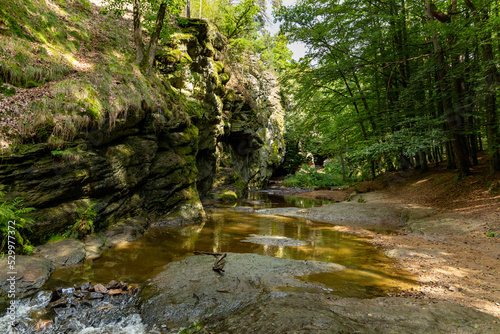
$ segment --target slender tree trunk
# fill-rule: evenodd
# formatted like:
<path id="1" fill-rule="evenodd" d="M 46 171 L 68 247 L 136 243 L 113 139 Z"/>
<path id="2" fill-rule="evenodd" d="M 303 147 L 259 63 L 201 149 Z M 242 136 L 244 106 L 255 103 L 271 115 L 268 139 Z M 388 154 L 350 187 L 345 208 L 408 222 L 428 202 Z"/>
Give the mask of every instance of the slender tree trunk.
<path id="1" fill-rule="evenodd" d="M 343 181 L 345 182 L 347 181 L 346 176 L 345 163 L 342 153 L 340 156 L 342 169 L 342 173 Z"/>
<path id="2" fill-rule="evenodd" d="M 148 53 L 148 57 L 146 67 L 149 74 L 154 63 L 156 51 L 160 34 L 163 26 L 165 15 L 167 5 L 166 2 L 162 2 L 158 11 L 155 26 L 155 30 L 151 36 Z"/>
<path id="3" fill-rule="evenodd" d="M 473 167 L 478 165 L 478 158 L 477 149 L 478 151 L 477 142 L 477 137 L 476 132 L 477 131 L 473 130 L 469 137 L 471 151 L 472 163 Z M 473 116 L 469 116 L 469 123 L 472 129 L 474 129 L 475 124 Z"/>
<path id="4" fill-rule="evenodd" d="M 449 90 L 449 86 L 446 74 L 446 66 L 444 56 L 444 50 L 437 40 L 437 36 L 433 36 L 434 51 L 437 57 L 438 73 L 438 80 L 440 87 L 445 115 L 448 128 L 451 132 L 451 144 L 455 162 L 460 176 L 470 175 L 469 165 L 470 163 L 466 149 L 463 145 L 464 141 L 460 132 L 463 128 L 464 124 L 462 117 L 458 113 L 454 112 L 452 97 Z M 432 6 L 432 2 L 429 2 L 426 7 L 427 17 L 433 21 L 435 12 L 433 12 Z M 450 41 L 453 38 L 449 38 Z"/>
<path id="5" fill-rule="evenodd" d="M 190 0 L 187 0 L 186 3 L 186 14 L 187 18 L 191 18 L 191 11 Z"/>
<path id="6" fill-rule="evenodd" d="M 200 0 L 199 11 L 199 17 L 201 20 L 202 16 L 202 8 L 203 0 Z"/>
<path id="7" fill-rule="evenodd" d="M 136 59 L 137 65 L 141 63 L 144 57 L 144 47 L 142 39 L 140 7 L 140 0 L 133 0 L 133 19 L 134 35 L 134 39 L 136 50 Z"/>
<path id="8" fill-rule="evenodd" d="M 489 161 L 490 172 L 500 171 L 500 138 L 498 118 L 497 113 L 495 83 L 500 84 L 500 75 L 494 62 L 494 58 L 492 42 L 491 31 L 486 27 L 481 37 L 482 59 L 486 65 L 486 74 L 485 78 L 486 88 L 485 105 L 486 127 Z M 477 24 L 481 23 L 486 24 L 489 20 L 488 6 L 482 7 L 481 11 L 478 11 L 474 4 L 469 0 L 465 0 L 466 6 L 472 11 L 475 16 L 475 20 Z"/>
<path id="9" fill-rule="evenodd" d="M 452 148 L 452 145 L 450 141 L 447 141 L 446 143 L 446 147 L 447 165 L 447 169 L 456 169 L 456 165 Z"/>
<path id="10" fill-rule="evenodd" d="M 425 151 L 421 151 L 420 154 L 420 162 L 421 166 L 420 173 L 424 173 L 429 171 L 429 169 L 427 161 L 427 156 Z"/>

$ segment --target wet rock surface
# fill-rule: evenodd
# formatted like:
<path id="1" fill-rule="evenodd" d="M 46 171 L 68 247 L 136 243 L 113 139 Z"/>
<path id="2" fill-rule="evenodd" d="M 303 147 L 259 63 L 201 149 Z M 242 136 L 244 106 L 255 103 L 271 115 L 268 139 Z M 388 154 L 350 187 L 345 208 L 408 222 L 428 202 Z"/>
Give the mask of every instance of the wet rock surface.
<path id="1" fill-rule="evenodd" d="M 241 242 L 248 242 L 257 244 L 277 246 L 303 246 L 307 245 L 307 242 L 286 237 L 281 236 L 263 235 L 258 235 L 252 234 Z"/>
<path id="2" fill-rule="evenodd" d="M 141 293 L 140 314 L 149 326 L 160 326 L 163 334 L 178 332 L 180 328 L 192 326 L 194 322 L 207 324 L 209 332 L 219 333 L 427 333 L 497 333 L 500 329 L 500 322 L 493 316 L 452 303 L 392 297 L 371 299 L 341 298 L 330 293 L 319 284 L 306 283 L 294 277 L 310 273 L 344 269 L 339 265 L 309 261 L 296 261 L 251 254 L 240 254 L 228 253 L 224 274 L 210 270 L 214 259 L 210 256 L 194 256 L 165 266 L 165 271 L 156 276 Z"/>
<path id="3" fill-rule="evenodd" d="M 17 306 L 16 322 L 12 333 L 30 333 L 40 331 L 44 333 L 83 333 L 87 331 L 94 333 L 144 333 L 144 327 L 135 307 L 136 297 L 141 288 L 137 285 L 113 281 L 106 285 L 117 289 L 109 290 L 102 284 L 93 284 L 89 282 L 73 287 L 55 289 L 51 291 L 42 291 L 31 298 L 22 301 L 22 305 Z M 0 325 L 4 319 L 0 317 Z M 129 329 L 122 331 L 123 327 Z"/>
<path id="4" fill-rule="evenodd" d="M 165 271 L 156 276 L 141 293 L 141 315 L 148 324 L 164 324 L 170 329 L 179 328 L 195 322 L 222 319 L 229 316 L 234 312 L 256 301 L 269 293 L 274 289 L 281 286 L 291 288 L 309 288 L 321 290 L 322 286 L 302 281 L 294 277 L 314 273 L 341 270 L 345 267 L 336 264 L 313 261 L 297 261 L 253 254 L 242 254 L 228 253 L 225 262 L 224 273 L 218 273 L 212 270 L 214 257 L 207 255 L 192 256 L 178 262 L 173 262 L 165 266 Z"/>
<path id="5" fill-rule="evenodd" d="M 85 258 L 86 254 L 85 247 L 84 243 L 74 239 L 65 239 L 45 244 L 37 247 L 43 257 L 51 261 L 56 265 L 67 265 L 76 264 L 82 262 Z"/>
<path id="6" fill-rule="evenodd" d="M 487 314 L 450 303 L 427 300 L 416 300 L 401 298 L 358 299 L 348 298 L 337 299 L 332 296 L 302 293 L 289 294 L 273 293 L 267 298 L 260 299 L 258 303 L 247 306 L 218 324 L 213 328 L 216 333 L 351 333 L 406 333 L 410 334 L 419 333 L 425 334 L 440 333 L 482 333 L 498 333 L 500 329 L 500 324 L 497 318 Z"/>
<path id="7" fill-rule="evenodd" d="M 17 255 L 15 258 L 15 271 L 16 281 L 15 285 L 16 289 L 16 298 L 22 298 L 35 292 L 41 288 L 55 268 L 51 261 L 37 256 L 23 256 Z M 10 287 L 9 278 L 14 275 L 10 275 L 7 273 L 14 271 L 9 269 L 8 257 L 5 257 L 0 260 L 0 300 L 7 295 Z"/>

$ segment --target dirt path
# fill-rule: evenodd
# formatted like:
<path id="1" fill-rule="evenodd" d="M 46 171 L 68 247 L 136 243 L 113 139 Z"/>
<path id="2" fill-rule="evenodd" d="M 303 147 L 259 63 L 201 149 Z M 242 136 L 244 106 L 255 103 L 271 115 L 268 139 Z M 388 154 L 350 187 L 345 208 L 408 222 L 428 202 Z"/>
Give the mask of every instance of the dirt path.
<path id="1" fill-rule="evenodd" d="M 427 298 L 448 301 L 485 312 L 500 318 L 500 228 L 495 211 L 496 205 L 482 212 L 466 213 L 461 210 L 440 210 L 435 207 L 408 202 L 408 198 L 397 191 L 377 191 L 361 194 L 352 194 L 346 197 L 350 200 L 321 207 L 297 210 L 286 208 L 274 213 L 290 216 L 297 216 L 335 223 L 339 231 L 370 236 L 373 243 L 383 248 L 388 256 L 394 258 L 398 265 L 416 275 L 420 286 L 410 291 L 403 291 L 397 295 L 413 298 Z M 324 197 L 339 198 L 346 193 L 337 191 L 298 193 L 297 196 L 311 198 Z M 496 237 L 486 236 L 493 229 L 497 229 Z"/>

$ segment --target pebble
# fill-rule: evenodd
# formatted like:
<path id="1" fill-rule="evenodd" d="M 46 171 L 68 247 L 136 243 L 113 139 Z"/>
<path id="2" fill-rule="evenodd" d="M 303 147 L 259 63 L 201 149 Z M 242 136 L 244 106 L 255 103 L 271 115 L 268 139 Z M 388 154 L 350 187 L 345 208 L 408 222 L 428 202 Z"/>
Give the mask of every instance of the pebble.
<path id="1" fill-rule="evenodd" d="M 51 320 L 40 320 L 36 325 L 34 331 L 37 332 L 43 329 L 52 327 L 53 324 Z"/>

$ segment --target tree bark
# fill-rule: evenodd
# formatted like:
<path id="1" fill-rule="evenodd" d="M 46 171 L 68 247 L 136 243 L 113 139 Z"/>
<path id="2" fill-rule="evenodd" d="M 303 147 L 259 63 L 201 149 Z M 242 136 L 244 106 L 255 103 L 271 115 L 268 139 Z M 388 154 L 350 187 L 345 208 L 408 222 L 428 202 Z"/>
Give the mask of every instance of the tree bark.
<path id="1" fill-rule="evenodd" d="M 427 161 L 427 155 L 425 151 L 421 151 L 420 154 L 420 165 L 421 163 L 420 173 L 424 173 L 429 171 L 429 169 Z"/>
<path id="2" fill-rule="evenodd" d="M 136 60 L 137 64 L 141 63 L 144 57 L 144 47 L 143 43 L 142 38 L 140 7 L 140 0 L 133 0 L 133 20 L 134 36 L 134 40 L 136 48 Z"/>
<path id="3" fill-rule="evenodd" d="M 186 14 L 187 18 L 191 18 L 191 11 L 190 0 L 187 0 L 186 3 Z"/>
<path id="4" fill-rule="evenodd" d="M 342 153 L 340 156 L 341 161 L 342 171 L 343 182 L 346 182 L 347 181 L 346 176 L 345 163 Z"/>
<path id="5" fill-rule="evenodd" d="M 155 56 L 159 38 L 163 25 L 164 21 L 167 4 L 164 1 L 160 6 L 157 17 L 155 25 L 155 30 L 151 36 L 148 53 L 148 57 L 146 67 L 149 74 L 154 63 Z"/>

